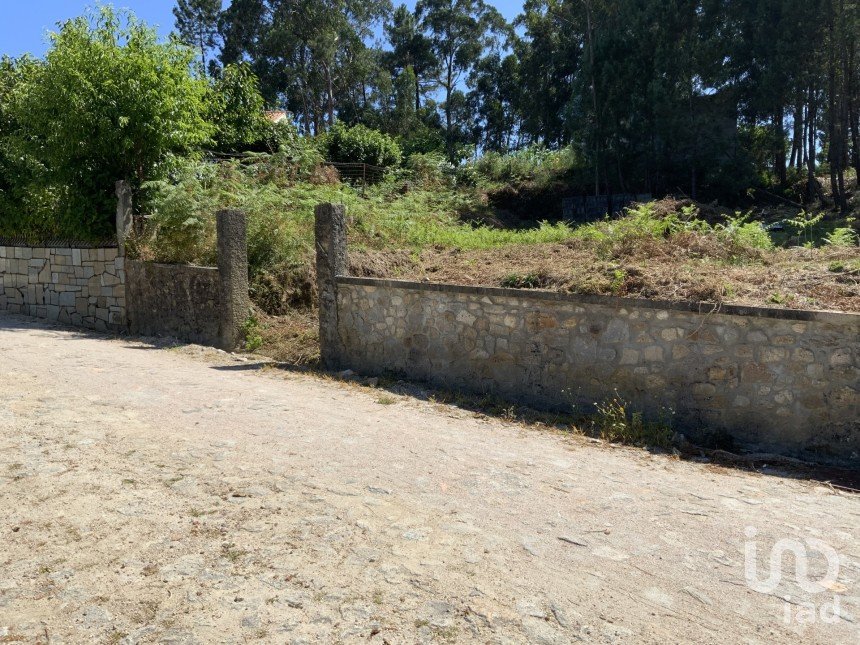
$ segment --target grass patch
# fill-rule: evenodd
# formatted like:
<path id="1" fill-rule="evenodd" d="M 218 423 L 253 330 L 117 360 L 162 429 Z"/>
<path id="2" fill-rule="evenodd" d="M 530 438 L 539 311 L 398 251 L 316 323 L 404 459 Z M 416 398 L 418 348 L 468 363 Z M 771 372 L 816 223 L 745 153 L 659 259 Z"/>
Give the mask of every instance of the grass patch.
<path id="1" fill-rule="evenodd" d="M 386 395 L 383 395 L 376 399 L 376 403 L 383 405 L 394 405 L 398 400 L 394 397 Z"/>
<path id="2" fill-rule="evenodd" d="M 657 447 L 665 449 L 670 449 L 674 432 L 671 425 L 671 411 L 666 415 L 668 419 L 655 422 L 646 422 L 642 413 L 638 411 L 631 411 L 629 405 L 616 391 L 613 396 L 596 405 L 597 412 L 591 420 L 592 426 L 598 436 L 605 440 L 615 443 Z"/>

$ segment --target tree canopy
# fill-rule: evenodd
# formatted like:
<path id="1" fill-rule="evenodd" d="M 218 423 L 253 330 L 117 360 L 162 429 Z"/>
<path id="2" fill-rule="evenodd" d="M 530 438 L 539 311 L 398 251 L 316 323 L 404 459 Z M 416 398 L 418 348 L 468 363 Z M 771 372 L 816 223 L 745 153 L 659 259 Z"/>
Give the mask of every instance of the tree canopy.
<path id="1" fill-rule="evenodd" d="M 51 37 L 51 46 L 43 62 L 28 60 L 14 64 L 4 63 L 6 77 L 19 78 L 6 109 L 18 132 L 13 143 L 47 170 L 38 178 L 45 185 L 37 187 L 57 196 L 58 226 L 70 230 L 109 232 L 113 216 L 114 182 L 124 178 L 138 185 L 152 178 L 159 165 L 171 155 L 192 151 L 209 138 L 211 129 L 204 119 L 205 81 L 192 77 L 188 71 L 194 53 L 175 39 L 160 43 L 154 31 L 129 14 L 117 12 L 106 6 L 91 14 L 65 22 Z"/>
<path id="2" fill-rule="evenodd" d="M 304 133 L 323 133 L 337 120 L 368 125 L 405 138 L 403 124 L 425 142 L 434 138 L 452 162 L 476 151 L 510 151 L 531 145 L 576 147 L 592 171 L 591 192 L 684 190 L 693 195 L 737 192 L 764 173 L 772 185 L 785 188 L 796 182 L 803 194 L 817 191 L 813 178 L 822 163 L 831 174 L 834 200 L 845 205 L 844 172 L 849 166 L 860 167 L 860 108 L 857 51 L 859 13 L 856 0 L 525 0 L 521 14 L 510 24 L 485 0 L 419 0 L 413 12 L 403 5 L 392 8 L 387 0 L 327 0 L 323 2 L 272 0 L 234 0 L 220 16 L 221 63 L 250 60 L 268 102 L 289 109 Z M 415 109 L 404 118 L 406 86 L 412 85 Z M 369 36 L 382 23 L 383 43 Z M 410 141 L 400 141 L 404 151 L 412 148 Z"/>

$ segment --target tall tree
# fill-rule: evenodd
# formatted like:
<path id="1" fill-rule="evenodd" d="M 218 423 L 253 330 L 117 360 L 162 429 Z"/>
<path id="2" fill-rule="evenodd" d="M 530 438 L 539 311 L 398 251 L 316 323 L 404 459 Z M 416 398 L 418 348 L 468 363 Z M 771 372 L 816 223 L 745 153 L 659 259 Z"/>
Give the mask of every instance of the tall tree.
<path id="1" fill-rule="evenodd" d="M 481 0 L 419 0 L 416 6 L 416 13 L 420 18 L 423 29 L 429 35 L 433 51 L 439 63 L 438 82 L 444 93 L 443 109 L 445 118 L 446 147 L 450 160 L 455 161 L 456 133 L 454 119 L 455 107 L 455 94 L 459 84 L 486 50 L 498 47 L 508 30 L 506 22 L 498 11 Z"/>
<path id="2" fill-rule="evenodd" d="M 391 21 L 385 25 L 385 32 L 392 49 L 388 56 L 394 72 L 399 73 L 411 67 L 415 82 L 414 91 L 415 109 L 419 110 L 421 106 L 421 98 L 423 93 L 432 88 L 433 83 L 429 76 L 435 73 L 438 63 L 434 53 L 431 40 L 421 31 L 418 19 L 405 5 L 401 5 L 395 9 Z"/>
<path id="3" fill-rule="evenodd" d="M 321 132 L 332 125 L 337 115 L 339 103 L 355 101 L 356 91 L 364 93 L 363 86 L 371 76 L 366 68 L 372 57 L 365 42 L 390 9 L 390 0 L 234 0 L 222 16 L 220 31 L 224 39 L 221 61 L 226 64 L 249 58 L 260 81 L 263 94 L 269 103 L 283 105 L 300 118 L 306 132 Z"/>
<path id="4" fill-rule="evenodd" d="M 218 30 L 218 22 L 222 7 L 222 0 L 177 0 L 177 5 L 173 10 L 177 31 L 184 42 L 200 51 L 202 68 L 204 73 L 208 70 L 207 63 L 207 52 L 215 47 Z"/>

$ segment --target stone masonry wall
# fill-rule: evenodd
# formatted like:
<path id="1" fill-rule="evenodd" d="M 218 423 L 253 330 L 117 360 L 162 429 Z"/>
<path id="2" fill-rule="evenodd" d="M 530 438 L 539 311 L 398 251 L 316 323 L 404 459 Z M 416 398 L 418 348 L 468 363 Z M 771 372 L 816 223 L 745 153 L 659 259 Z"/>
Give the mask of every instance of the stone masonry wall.
<path id="1" fill-rule="evenodd" d="M 221 303 L 219 271 L 215 268 L 159 264 L 129 260 L 128 264 L 129 324 L 131 333 L 148 336 L 163 335 L 201 344 L 215 345 L 219 343 L 221 312 Z"/>
<path id="2" fill-rule="evenodd" d="M 119 331 L 126 327 L 125 258 L 119 257 L 117 248 L 61 248 L 0 246 L 0 276 L 3 280 L 0 295 L 0 309 L 68 324 L 104 331 Z"/>
<path id="3" fill-rule="evenodd" d="M 729 435 L 740 446 L 836 463 L 860 464 L 860 315 L 726 306 L 716 313 L 697 305 L 513 290 L 337 277 L 338 363 L 364 373 L 396 372 L 451 388 L 489 393 L 544 408 L 587 406 L 606 399 L 615 390 L 646 418 L 673 417 L 675 427 L 697 441 L 713 440 L 715 434 Z"/>

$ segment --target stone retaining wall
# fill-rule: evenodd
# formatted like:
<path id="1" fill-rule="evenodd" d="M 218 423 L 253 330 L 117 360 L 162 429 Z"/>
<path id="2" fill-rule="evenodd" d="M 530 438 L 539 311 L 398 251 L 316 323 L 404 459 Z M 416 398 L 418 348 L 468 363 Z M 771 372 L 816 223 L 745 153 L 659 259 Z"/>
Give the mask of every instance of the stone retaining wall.
<path id="1" fill-rule="evenodd" d="M 128 311 L 129 327 L 132 334 L 148 336 L 165 335 L 200 344 L 217 345 L 219 341 L 221 303 L 219 273 L 217 268 L 159 264 L 135 261 L 128 261 L 128 274 L 129 306 Z"/>
<path id="2" fill-rule="evenodd" d="M 674 425 L 699 442 L 730 437 L 740 446 L 826 461 L 860 463 L 860 315 L 726 306 L 715 312 L 712 306 L 516 290 L 341 277 L 337 277 L 338 364 L 366 373 L 395 372 L 450 388 L 489 393 L 543 408 L 587 407 L 608 398 L 614 391 L 649 419 L 672 418 Z"/>
<path id="3" fill-rule="evenodd" d="M 0 246 L 0 275 L 3 279 L 0 294 L 0 309 L 73 325 L 104 331 L 120 331 L 126 326 L 126 303 L 124 258 L 120 257 L 117 248 L 71 248 Z"/>

